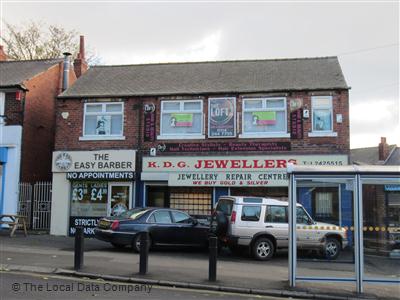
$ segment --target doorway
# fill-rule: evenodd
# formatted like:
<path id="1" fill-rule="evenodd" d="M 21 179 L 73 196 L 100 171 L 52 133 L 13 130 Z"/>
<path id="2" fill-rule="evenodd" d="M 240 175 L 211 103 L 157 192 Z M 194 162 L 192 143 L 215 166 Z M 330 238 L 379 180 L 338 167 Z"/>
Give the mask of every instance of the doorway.
<path id="1" fill-rule="evenodd" d="M 109 183 L 108 206 L 108 215 L 114 216 L 118 216 L 127 210 L 131 208 L 132 188 L 132 183 L 122 182 L 124 183 Z"/>
<path id="2" fill-rule="evenodd" d="M 170 195 L 168 186 L 150 185 L 146 185 L 146 206 L 149 207 L 169 207 L 170 203 Z"/>

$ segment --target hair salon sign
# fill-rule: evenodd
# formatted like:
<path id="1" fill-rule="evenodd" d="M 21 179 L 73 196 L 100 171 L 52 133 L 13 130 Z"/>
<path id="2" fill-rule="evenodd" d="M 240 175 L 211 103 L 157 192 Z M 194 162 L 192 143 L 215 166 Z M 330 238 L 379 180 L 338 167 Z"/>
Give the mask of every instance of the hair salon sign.
<path id="1" fill-rule="evenodd" d="M 208 138 L 227 138 L 236 136 L 236 109 L 235 104 L 237 98 L 231 97 L 229 98 L 209 98 L 209 122 L 208 127 L 209 131 Z"/>
<path id="2" fill-rule="evenodd" d="M 143 173 L 149 173 L 154 172 L 168 174 L 168 184 L 171 186 L 288 186 L 288 180 L 286 169 L 288 163 L 300 165 L 330 165 L 335 166 L 347 164 L 349 158 L 345 155 L 285 155 L 281 156 L 253 156 L 239 157 L 235 156 L 207 157 L 143 157 Z"/>

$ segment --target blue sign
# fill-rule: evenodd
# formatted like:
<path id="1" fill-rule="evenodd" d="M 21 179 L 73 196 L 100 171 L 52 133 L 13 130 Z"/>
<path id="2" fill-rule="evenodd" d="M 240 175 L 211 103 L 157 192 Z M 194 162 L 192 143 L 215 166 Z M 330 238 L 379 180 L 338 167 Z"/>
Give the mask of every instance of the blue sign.
<path id="1" fill-rule="evenodd" d="M 384 188 L 385 191 L 400 191 L 400 185 L 385 185 Z"/>

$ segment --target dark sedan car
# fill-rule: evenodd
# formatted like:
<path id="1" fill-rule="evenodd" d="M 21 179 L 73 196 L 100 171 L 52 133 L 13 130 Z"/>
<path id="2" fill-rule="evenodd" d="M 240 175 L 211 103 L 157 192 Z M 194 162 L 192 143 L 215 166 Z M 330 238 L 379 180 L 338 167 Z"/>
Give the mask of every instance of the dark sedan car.
<path id="1" fill-rule="evenodd" d="M 206 247 L 208 242 L 209 225 L 200 223 L 186 213 L 178 210 L 163 208 L 151 208 L 147 207 L 129 210 L 118 216 L 107 217 L 100 220 L 95 231 L 95 237 L 100 240 L 109 242 L 116 247 L 123 247 L 131 244 L 134 251 L 139 252 L 140 248 L 140 232 L 148 232 L 150 238 L 151 246 L 183 246 Z"/>

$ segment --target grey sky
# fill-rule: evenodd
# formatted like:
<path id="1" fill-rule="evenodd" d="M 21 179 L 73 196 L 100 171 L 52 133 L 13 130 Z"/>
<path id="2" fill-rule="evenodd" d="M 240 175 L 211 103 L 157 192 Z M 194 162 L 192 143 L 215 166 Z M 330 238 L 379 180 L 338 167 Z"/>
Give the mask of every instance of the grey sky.
<path id="1" fill-rule="evenodd" d="M 399 104 L 399 2 L 353 3 L 336 2 L 314 3 L 173 3 L 101 3 L 97 2 L 51 3 L 36 2 L 28 3 L 2 2 L 2 18 L 6 21 L 15 24 L 21 24 L 27 20 L 43 21 L 49 24 L 59 24 L 69 29 L 75 29 L 85 36 L 89 48 L 95 49 L 104 64 L 126 64 L 151 62 L 272 58 L 338 55 L 347 81 L 352 88 L 350 92 L 351 147 L 374 146 L 378 144 L 380 136 L 386 136 L 389 143 L 400 143 Z M 382 48 L 365 51 L 358 51 L 380 46 L 387 46 Z"/>

